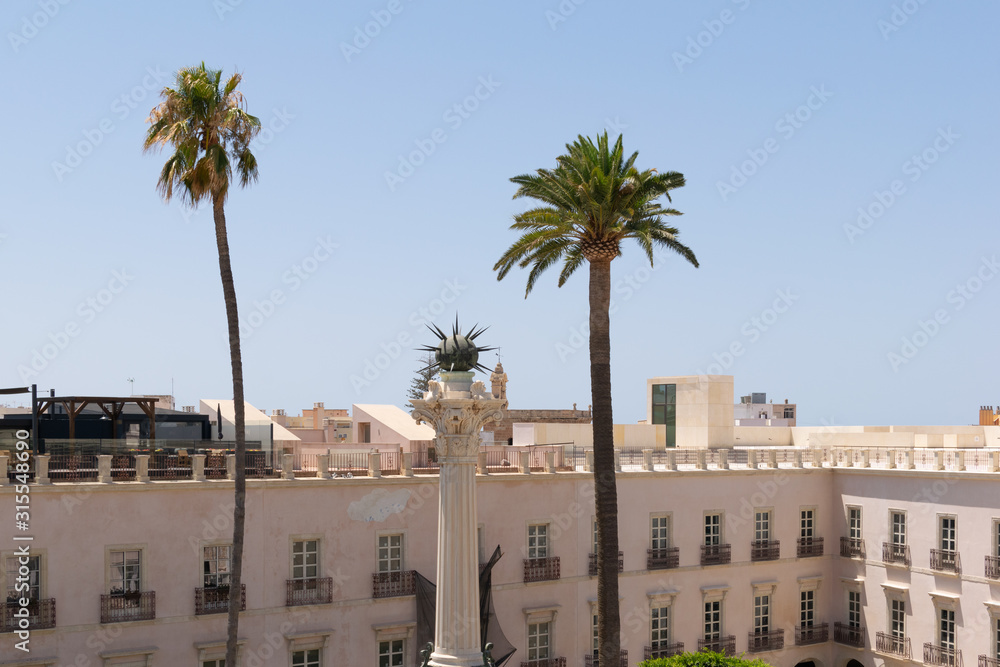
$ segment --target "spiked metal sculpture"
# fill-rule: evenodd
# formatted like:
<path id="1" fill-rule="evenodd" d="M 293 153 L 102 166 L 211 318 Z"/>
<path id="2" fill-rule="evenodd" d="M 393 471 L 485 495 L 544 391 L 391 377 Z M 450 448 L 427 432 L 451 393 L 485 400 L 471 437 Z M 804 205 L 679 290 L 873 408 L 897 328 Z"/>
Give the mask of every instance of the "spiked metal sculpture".
<path id="1" fill-rule="evenodd" d="M 478 362 L 480 352 L 498 349 L 494 347 L 480 347 L 475 343 L 475 339 L 489 328 L 488 327 L 478 328 L 478 324 L 473 326 L 464 336 L 460 332 L 457 313 L 452 335 L 448 335 L 433 323 L 426 326 L 441 339 L 437 346 L 426 345 L 418 349 L 435 353 L 435 363 L 429 365 L 422 370 L 438 370 L 447 372 L 460 371 L 466 371 L 477 369 L 487 373 L 491 370 Z"/>

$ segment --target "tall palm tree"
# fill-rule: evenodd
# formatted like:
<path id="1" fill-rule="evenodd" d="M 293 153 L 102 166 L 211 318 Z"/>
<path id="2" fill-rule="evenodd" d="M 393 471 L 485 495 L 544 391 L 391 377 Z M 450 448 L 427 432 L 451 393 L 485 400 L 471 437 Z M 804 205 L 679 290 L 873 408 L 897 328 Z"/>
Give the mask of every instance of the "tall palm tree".
<path id="1" fill-rule="evenodd" d="M 685 183 L 683 175 L 676 172 L 658 173 L 653 169 L 639 171 L 634 165 L 638 152 L 625 159 L 620 135 L 612 148 L 606 132 L 595 142 L 581 135 L 557 161 L 557 167 L 511 178 L 519 186 L 513 198 L 528 197 L 544 204 L 515 216 L 511 229 L 524 233 L 493 266 L 499 281 L 514 267 L 531 267 L 524 297 L 528 296 L 541 273 L 558 262 L 563 263 L 558 282 L 560 288 L 584 261 L 589 262 L 590 354 L 593 416 L 595 511 L 598 528 L 598 632 L 600 665 L 618 665 L 620 646 L 620 626 L 618 580 L 617 490 L 615 477 L 610 362 L 609 314 L 611 283 L 611 262 L 621 254 L 621 242 L 634 238 L 653 265 L 655 247 L 660 246 L 676 252 L 696 267 L 698 263 L 693 252 L 677 240 L 678 230 L 665 224 L 662 218 L 681 214 L 677 210 L 663 207 L 655 201 Z"/>
<path id="2" fill-rule="evenodd" d="M 202 61 L 201 66 L 181 69 L 177 72 L 175 88 L 164 88 L 161 94 L 163 101 L 151 111 L 143 152 L 160 150 L 167 144 L 175 150 L 163 166 L 157 184 L 158 191 L 167 202 L 177 193 L 191 208 L 209 200 L 213 208 L 215 230 L 228 327 L 233 385 L 236 439 L 236 469 L 234 523 L 226 665 L 237 666 L 237 643 L 241 590 L 246 490 L 245 485 L 245 410 L 237 301 L 231 266 L 224 207 L 235 168 L 241 188 L 258 179 L 257 161 L 249 146 L 260 129 L 259 119 L 247 113 L 243 96 L 237 89 L 242 77 L 238 72 L 222 84 L 222 70 L 209 70 Z"/>

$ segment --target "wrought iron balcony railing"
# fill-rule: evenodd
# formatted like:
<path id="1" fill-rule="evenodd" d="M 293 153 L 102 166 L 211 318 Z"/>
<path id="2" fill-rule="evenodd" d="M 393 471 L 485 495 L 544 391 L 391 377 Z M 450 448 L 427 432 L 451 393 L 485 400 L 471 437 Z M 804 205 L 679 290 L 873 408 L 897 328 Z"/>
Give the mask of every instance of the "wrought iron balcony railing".
<path id="1" fill-rule="evenodd" d="M 51 628 L 55 627 L 56 621 L 56 608 L 55 599 L 33 599 L 25 609 L 17 601 L 13 601 L 0 603 L 0 633 L 12 632 L 24 629 L 29 630 Z M 21 621 L 26 617 L 28 624 L 26 628 L 21 628 Z"/>
<path id="2" fill-rule="evenodd" d="M 679 564 L 679 547 L 673 547 L 662 549 L 647 549 L 647 569 L 650 570 L 676 568 Z"/>
<path id="3" fill-rule="evenodd" d="M 319 604 L 328 604 L 332 602 L 333 583 L 331 577 L 319 578 L 297 579 L 286 580 L 286 606 L 297 606 Z"/>
<path id="4" fill-rule="evenodd" d="M 777 560 L 780 556 L 780 542 L 777 540 L 765 540 L 763 541 L 755 541 L 751 542 L 751 561 L 758 561 Z"/>
<path id="5" fill-rule="evenodd" d="M 882 653 L 909 659 L 911 654 L 911 648 L 910 639 L 906 637 L 898 637 L 889 633 L 881 632 L 876 632 L 876 651 Z"/>
<path id="6" fill-rule="evenodd" d="M 735 656 L 736 652 L 736 640 L 735 635 L 729 635 L 716 638 L 704 638 L 698 640 L 698 647 L 699 651 L 707 650 L 722 653 L 727 656 Z"/>
<path id="7" fill-rule="evenodd" d="M 853 626 L 839 622 L 834 623 L 834 642 L 858 648 L 865 648 L 865 628 L 862 626 Z"/>
<path id="8" fill-rule="evenodd" d="M 820 623 L 822 624 L 804 625 L 795 626 L 795 644 L 799 646 L 808 645 L 826 642 L 829 638 L 828 623 Z"/>
<path id="9" fill-rule="evenodd" d="M 563 657 L 559 657 L 555 658 L 549 658 L 537 660 L 530 660 L 520 662 L 521 667 L 566 667 L 566 659 Z"/>
<path id="10" fill-rule="evenodd" d="M 204 615 L 228 612 L 229 606 L 230 587 L 228 586 L 197 588 L 195 590 L 195 615 Z M 241 611 L 246 610 L 246 585 L 241 583 Z"/>
<path id="11" fill-rule="evenodd" d="M 992 579 L 1000 579 L 1000 557 L 996 556 L 985 556 L 985 577 Z"/>
<path id="12" fill-rule="evenodd" d="M 531 582 L 552 580 L 556 580 L 560 579 L 560 557 L 546 557 L 542 558 L 524 559 L 523 563 L 524 571 L 524 582 Z"/>
<path id="13" fill-rule="evenodd" d="M 703 545 L 701 547 L 701 565 L 710 565 L 727 564 L 731 562 L 731 544 Z"/>
<path id="14" fill-rule="evenodd" d="M 900 544 L 883 542 L 882 547 L 882 558 L 884 563 L 889 564 L 897 564 L 910 566 L 911 562 L 909 546 L 904 544 Z"/>
<path id="15" fill-rule="evenodd" d="M 405 571 L 379 572 L 373 574 L 373 598 L 383 598 L 414 595 L 416 586 L 416 571 Z"/>
<path id="16" fill-rule="evenodd" d="M 644 647 L 644 661 L 656 659 L 667 658 L 684 653 L 684 642 L 667 643 L 661 642 L 651 646 Z"/>
<path id="17" fill-rule="evenodd" d="M 114 623 L 147 620 L 155 619 L 155 592 L 151 591 L 145 592 L 132 592 L 105 594 L 101 594 L 101 623 Z"/>
<path id="18" fill-rule="evenodd" d="M 585 667 L 599 667 L 599 656 L 592 654 L 585 655 L 584 662 Z M 618 667 L 628 667 L 628 650 L 620 650 L 618 665 Z"/>
<path id="19" fill-rule="evenodd" d="M 784 631 L 780 629 L 766 632 L 752 632 L 748 633 L 748 652 L 759 652 L 780 650 L 784 648 Z"/>
<path id="20" fill-rule="evenodd" d="M 815 557 L 822 556 L 824 551 L 824 543 L 822 537 L 800 537 L 797 541 L 797 549 L 796 553 L 797 557 Z"/>
<path id="21" fill-rule="evenodd" d="M 930 563 L 931 569 L 938 571 L 952 572 L 957 574 L 961 574 L 961 565 L 960 554 L 958 551 L 935 549 L 931 549 L 930 554 Z"/>
<path id="22" fill-rule="evenodd" d="M 857 558 L 864 559 L 866 556 L 865 548 L 863 539 L 846 537 L 840 537 L 840 556 L 847 558 Z"/>
<path id="23" fill-rule="evenodd" d="M 588 570 L 590 576 L 596 576 L 598 573 L 598 562 L 596 553 L 589 553 L 589 563 Z M 618 571 L 619 573 L 623 572 L 623 552 L 619 551 L 618 558 Z"/>
<path id="24" fill-rule="evenodd" d="M 954 647 L 946 647 L 931 643 L 925 643 L 923 661 L 927 665 L 932 665 L 940 667 L 962 667 L 962 653 Z"/>

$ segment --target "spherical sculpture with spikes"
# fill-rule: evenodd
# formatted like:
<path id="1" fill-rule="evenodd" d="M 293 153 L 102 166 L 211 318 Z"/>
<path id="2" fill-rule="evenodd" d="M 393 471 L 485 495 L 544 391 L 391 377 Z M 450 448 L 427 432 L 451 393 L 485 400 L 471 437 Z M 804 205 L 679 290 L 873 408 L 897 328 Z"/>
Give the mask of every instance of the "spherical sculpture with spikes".
<path id="1" fill-rule="evenodd" d="M 478 328 L 476 324 L 464 336 L 460 333 L 457 315 L 452 334 L 448 335 L 435 325 L 427 325 L 441 340 L 437 346 L 423 346 L 420 350 L 435 353 L 435 363 L 428 366 L 423 370 L 440 370 L 445 372 L 479 370 L 487 373 L 491 370 L 479 363 L 479 352 L 497 349 L 493 347 L 479 347 L 474 340 L 488 328 Z"/>

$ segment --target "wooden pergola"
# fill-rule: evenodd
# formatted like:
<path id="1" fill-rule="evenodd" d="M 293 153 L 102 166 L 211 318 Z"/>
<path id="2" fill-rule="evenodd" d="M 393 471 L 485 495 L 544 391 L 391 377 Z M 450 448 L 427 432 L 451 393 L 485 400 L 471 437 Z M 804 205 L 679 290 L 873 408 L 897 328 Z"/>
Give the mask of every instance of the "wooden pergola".
<path id="1" fill-rule="evenodd" d="M 52 406 L 59 404 L 63 406 L 69 418 L 69 439 L 75 439 L 75 426 L 76 418 L 88 405 L 98 405 L 112 423 L 112 438 L 117 438 L 117 421 L 127 403 L 135 403 L 150 420 L 150 439 L 155 439 L 155 410 L 156 398 L 134 397 L 66 396 L 68 397 L 38 397 L 37 402 L 39 415 L 43 414 Z"/>

